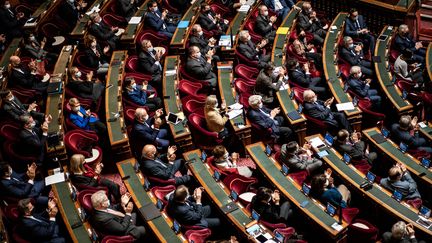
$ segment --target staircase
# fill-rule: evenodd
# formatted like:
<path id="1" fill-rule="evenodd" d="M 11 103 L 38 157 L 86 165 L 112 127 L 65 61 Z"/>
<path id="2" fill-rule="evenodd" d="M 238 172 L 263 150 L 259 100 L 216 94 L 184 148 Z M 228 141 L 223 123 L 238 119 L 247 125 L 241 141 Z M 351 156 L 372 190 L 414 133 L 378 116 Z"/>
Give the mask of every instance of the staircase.
<path id="1" fill-rule="evenodd" d="M 417 9 L 416 15 L 416 19 L 417 31 L 418 39 L 424 41 L 432 41 L 432 0 L 422 0 L 418 10 Z"/>

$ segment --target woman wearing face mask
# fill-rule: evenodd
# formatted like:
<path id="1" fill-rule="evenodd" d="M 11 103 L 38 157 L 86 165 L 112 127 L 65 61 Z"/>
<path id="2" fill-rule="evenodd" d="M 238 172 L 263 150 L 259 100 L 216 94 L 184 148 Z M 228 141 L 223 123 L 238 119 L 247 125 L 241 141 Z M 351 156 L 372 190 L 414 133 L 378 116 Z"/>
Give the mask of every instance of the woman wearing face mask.
<path id="1" fill-rule="evenodd" d="M 97 79 L 93 82 L 92 80 L 93 72 L 91 72 L 84 76 L 80 70 L 76 67 L 71 67 L 69 72 L 70 76 L 70 79 L 67 84 L 67 88 L 71 90 L 75 94 L 83 98 L 91 99 L 95 102 L 100 98 L 102 94 L 105 89 L 105 85 Z"/>
<path id="2" fill-rule="evenodd" d="M 313 153 L 311 150 L 311 144 L 305 143 L 301 149 L 296 141 L 292 141 L 288 143 L 283 145 L 282 144 L 280 155 L 280 162 L 286 164 L 292 172 L 303 170 L 306 170 L 310 174 L 316 173 L 317 171 L 321 171 L 322 161 L 316 158 L 312 157 Z"/>
<path id="3" fill-rule="evenodd" d="M 28 53 L 31 58 L 39 60 L 46 60 L 46 64 L 50 65 L 50 66 L 54 65 L 54 64 L 58 58 L 58 54 L 48 52 L 44 50 L 46 42 L 46 38 L 45 38 L 40 42 L 37 40 L 35 35 L 31 32 L 26 32 L 24 33 L 23 42 L 24 50 Z"/>
<path id="4" fill-rule="evenodd" d="M 212 153 L 214 157 L 214 164 L 220 169 L 227 172 L 231 173 L 235 173 L 241 175 L 245 177 L 252 177 L 252 171 L 247 167 L 249 166 L 255 170 L 255 164 L 251 159 L 245 158 L 240 158 L 238 153 L 232 153 L 230 157 L 229 154 L 225 147 L 221 145 L 217 145 L 213 150 Z"/>
<path id="5" fill-rule="evenodd" d="M 92 35 L 87 35 L 85 41 L 84 39 L 85 48 L 86 46 L 84 53 L 85 53 L 85 57 L 84 61 L 85 65 L 93 69 L 97 70 L 97 74 L 101 77 L 106 78 L 104 77 L 107 73 L 109 68 L 109 58 L 110 60 L 109 54 L 110 48 L 109 46 L 105 46 L 103 50 L 101 48 L 97 42 L 96 38 Z"/>
<path id="6" fill-rule="evenodd" d="M 76 98 L 71 98 L 69 101 L 69 105 L 71 109 L 69 116 L 70 121 L 76 126 L 83 130 L 87 130 L 95 131 L 99 137 L 99 142 L 103 143 L 107 141 L 107 129 L 104 123 L 99 120 L 99 118 L 94 115 L 90 110 L 91 109 L 85 110 L 80 104 L 79 100 Z"/>
<path id="7" fill-rule="evenodd" d="M 153 87 L 149 85 L 147 81 L 144 81 L 142 85 L 137 85 L 135 78 L 127 77 L 124 81 L 123 85 L 125 96 L 129 99 L 134 103 L 141 106 L 147 106 L 151 112 L 161 108 L 162 101 L 159 97 L 155 97 L 155 91 Z"/>
<path id="8" fill-rule="evenodd" d="M 257 212 L 260 216 L 260 219 L 270 223 L 286 223 L 288 219 L 292 216 L 292 210 L 288 201 L 281 203 L 280 192 L 277 190 L 272 191 L 271 189 L 264 187 L 260 187 L 256 195 L 252 199 L 251 204 L 251 208 Z"/>
<path id="9" fill-rule="evenodd" d="M 226 108 L 226 104 L 221 104 L 221 110 L 218 107 L 218 101 L 215 95 L 209 95 L 205 101 L 205 105 L 204 112 L 208 131 L 215 132 L 219 133 L 219 137 L 222 138 L 228 136 L 228 131 L 225 127 L 226 122 L 229 120 L 227 114 L 223 115 L 221 111 L 222 110 L 223 112 Z"/>
<path id="10" fill-rule="evenodd" d="M 350 191 L 342 184 L 337 187 L 335 187 L 333 183 L 333 179 L 330 174 L 332 173 L 331 169 L 327 169 L 327 170 L 324 174 L 318 175 L 312 178 L 311 185 L 310 195 L 315 198 L 320 200 L 324 204 L 330 203 L 334 206 L 340 206 L 344 208 L 348 207 L 348 203 L 351 197 Z"/>

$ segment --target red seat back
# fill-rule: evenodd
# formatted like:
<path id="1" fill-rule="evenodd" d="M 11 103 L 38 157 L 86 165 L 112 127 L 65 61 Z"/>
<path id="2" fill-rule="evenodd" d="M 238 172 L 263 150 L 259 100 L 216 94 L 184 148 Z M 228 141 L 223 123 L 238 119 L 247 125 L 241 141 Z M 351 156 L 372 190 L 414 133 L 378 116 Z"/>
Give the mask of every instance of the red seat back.
<path id="1" fill-rule="evenodd" d="M 235 72 L 236 76 L 243 79 L 250 84 L 255 84 L 256 79 L 259 73 L 259 71 L 257 68 L 253 67 L 243 64 L 238 64 L 235 68 Z"/>
<path id="2" fill-rule="evenodd" d="M 95 191 L 93 190 L 83 190 L 79 192 L 78 193 L 78 200 L 80 204 L 88 214 L 92 214 L 93 210 L 93 206 L 91 201 L 91 197 Z"/>
<path id="3" fill-rule="evenodd" d="M 164 206 L 165 205 L 167 204 L 167 200 L 165 198 L 166 195 L 171 192 L 175 190 L 177 188 L 173 185 L 168 185 L 166 186 L 154 186 L 151 190 L 154 195 L 163 202 Z"/>
<path id="4" fill-rule="evenodd" d="M 190 242 L 198 243 L 202 243 L 206 242 L 206 240 L 211 234 L 211 230 L 207 228 L 203 229 L 188 230 L 185 232 L 185 236 L 189 241 Z"/>
<path id="5" fill-rule="evenodd" d="M 135 238 L 134 240 L 133 236 L 129 235 L 121 236 L 109 235 L 104 237 L 103 238 L 101 242 L 102 243 L 130 243 L 135 242 Z"/>
<path id="6" fill-rule="evenodd" d="M 207 96 L 203 94 L 199 94 L 199 93 L 203 88 L 203 84 L 200 82 L 192 82 L 184 79 L 179 82 L 178 88 L 181 94 L 186 95 L 192 96 L 193 97 L 197 100 L 205 100 Z"/>
<path id="7" fill-rule="evenodd" d="M 188 120 L 191 126 L 191 128 L 193 132 L 193 136 L 195 144 L 201 148 L 206 149 L 210 149 L 217 145 L 222 143 L 224 141 L 218 137 L 218 133 L 214 132 L 211 132 L 205 129 L 206 125 L 206 121 L 205 121 L 204 117 L 200 116 L 197 114 L 191 114 L 188 116 Z"/>
<path id="8" fill-rule="evenodd" d="M 194 113 L 196 113 L 202 116 L 204 116 L 204 112 L 205 100 L 196 100 L 195 97 L 191 96 L 187 96 L 181 99 L 182 100 L 183 108 L 187 115 Z"/>
<path id="9" fill-rule="evenodd" d="M 64 142 L 67 149 L 68 150 L 73 154 L 82 154 L 87 158 L 91 157 L 92 155 L 91 153 L 85 150 L 84 149 L 88 146 L 95 147 L 96 144 L 98 140 L 98 136 L 95 134 L 85 132 L 77 129 L 78 130 L 73 130 L 66 133 L 64 137 Z"/>
<path id="10" fill-rule="evenodd" d="M 11 122 L 5 122 L 1 124 L 0 125 L 0 136 L 4 138 L 9 141 L 17 142 L 19 139 L 19 137 L 18 136 L 21 129 L 20 128 L 15 122 L 9 121 Z"/>
<path id="11" fill-rule="evenodd" d="M 248 191 L 251 186 L 257 182 L 257 179 L 252 177 L 248 178 L 237 174 L 229 174 L 223 181 L 224 183 L 229 189 L 234 191 L 238 193 L 239 195 L 243 193 Z"/>
<path id="12" fill-rule="evenodd" d="M 126 65 L 127 71 L 132 72 L 134 72 L 139 73 L 138 66 L 138 57 L 136 55 L 132 55 L 131 57 L 130 55 L 126 62 Z"/>
<path id="13" fill-rule="evenodd" d="M 357 243 L 370 243 L 375 242 L 378 238 L 378 228 L 367 221 L 362 219 L 357 219 L 352 222 L 353 223 L 348 225 L 348 232 L 347 236 L 348 242 Z M 358 226 L 355 224 L 362 224 L 367 227 L 367 229 Z"/>
<path id="14" fill-rule="evenodd" d="M 245 56 L 236 50 L 235 52 L 236 58 L 237 56 L 238 63 L 241 63 L 251 67 L 255 67 L 255 69 L 258 65 L 258 61 L 254 60 L 251 60 L 249 59 Z"/>

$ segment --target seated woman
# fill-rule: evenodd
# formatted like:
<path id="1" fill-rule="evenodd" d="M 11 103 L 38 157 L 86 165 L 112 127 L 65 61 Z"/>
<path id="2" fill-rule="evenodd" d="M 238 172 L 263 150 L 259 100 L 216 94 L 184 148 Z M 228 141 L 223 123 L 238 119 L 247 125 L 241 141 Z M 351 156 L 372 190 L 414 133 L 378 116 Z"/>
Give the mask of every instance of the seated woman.
<path id="1" fill-rule="evenodd" d="M 124 92 L 128 99 L 129 99 L 134 103 L 141 106 L 147 106 L 151 112 L 161 108 L 162 102 L 160 98 L 155 96 L 155 89 L 144 80 L 143 85 L 137 85 L 134 78 L 128 77 L 124 81 L 123 85 L 124 87 Z M 149 91 L 152 95 L 147 95 Z"/>
<path id="2" fill-rule="evenodd" d="M 310 195 L 315 198 L 320 200 L 324 204 L 330 203 L 334 206 L 340 206 L 344 208 L 348 207 L 348 203 L 351 197 L 351 193 L 350 192 L 345 185 L 342 184 L 337 187 L 335 187 L 333 183 L 333 179 L 331 176 L 331 171 L 329 168 L 324 174 L 318 175 L 312 178 Z"/>
<path id="3" fill-rule="evenodd" d="M 101 177 L 101 172 L 104 166 L 102 163 L 97 163 L 94 168 L 85 162 L 85 157 L 81 154 L 75 154 L 71 157 L 69 166 L 70 180 L 75 186 L 98 187 L 100 186 L 107 187 L 109 195 L 111 195 L 115 198 L 118 203 L 121 197 L 120 190 L 120 186 L 114 182 L 110 180 Z"/>
<path id="4" fill-rule="evenodd" d="M 423 79 L 423 69 L 420 64 L 416 63 L 414 63 L 413 59 L 412 61 L 413 55 L 412 51 L 408 50 L 404 50 L 401 55 L 399 55 L 394 64 L 394 72 L 400 77 L 408 81 L 410 81 L 419 84 L 423 84 L 424 80 Z"/>
<path id="5" fill-rule="evenodd" d="M 44 50 L 46 42 L 46 38 L 43 38 L 41 42 L 38 41 L 33 33 L 31 32 L 26 31 L 24 34 L 23 39 L 23 45 L 24 49 L 29 55 L 32 59 L 41 60 L 46 60 L 48 64 L 49 65 L 53 66 L 56 62 L 58 55 L 54 53 L 46 52 L 48 51 Z"/>
<path id="6" fill-rule="evenodd" d="M 217 145 L 213 150 L 212 153 L 214 157 L 214 163 L 216 167 L 224 171 L 231 172 L 236 172 L 240 175 L 247 177 L 251 177 L 252 176 L 252 172 L 248 167 L 247 165 L 254 165 L 253 161 L 250 159 L 240 159 L 238 153 L 232 153 L 230 157 L 228 152 L 225 147 L 221 145 Z M 255 168 L 255 166 L 252 167 Z"/>
<path id="7" fill-rule="evenodd" d="M 85 56 L 85 60 L 84 58 L 85 65 L 89 67 L 97 70 L 97 74 L 102 76 L 107 74 L 109 69 L 109 53 L 110 49 L 109 45 L 105 46 L 103 50 L 101 48 L 97 42 L 96 38 L 92 35 L 87 35 L 85 41 L 84 39 L 85 51 L 84 49 Z"/>
<path id="8" fill-rule="evenodd" d="M 288 201 L 285 201 L 281 206 L 280 201 L 280 195 L 278 190 L 272 191 L 271 189 L 264 187 L 260 187 L 258 190 L 256 195 L 252 198 L 251 205 L 251 209 L 255 210 L 259 214 L 261 219 L 267 222 L 272 223 L 282 223 L 287 221 L 290 216 L 292 216 L 292 210 Z"/>
<path id="9" fill-rule="evenodd" d="M 107 131 L 106 125 L 102 122 L 97 117 L 93 115 L 89 109 L 87 110 L 84 109 L 77 98 L 72 98 L 68 101 L 71 109 L 71 112 L 69 118 L 73 124 L 80 128 L 84 130 L 91 130 L 96 132 L 99 137 L 99 141 L 104 142 L 104 137 L 106 137 Z"/>
<path id="10" fill-rule="evenodd" d="M 207 129 L 212 132 L 216 132 L 219 133 L 219 137 L 224 138 L 228 136 L 229 134 L 228 129 L 225 128 L 225 123 L 229 120 L 227 115 L 222 115 L 222 113 L 218 107 L 218 101 L 215 95 L 211 95 L 207 97 L 205 102 L 204 113 L 207 126 Z M 224 110 L 227 106 L 224 104 L 222 104 L 220 109 Z"/>
<path id="11" fill-rule="evenodd" d="M 316 173 L 316 172 L 321 170 L 322 161 L 316 158 L 312 157 L 311 144 L 305 143 L 301 149 L 296 141 L 292 141 L 282 145 L 281 150 L 280 161 L 285 164 L 289 167 L 291 171 L 296 172 L 294 171 L 306 170 L 310 174 Z"/>
<path id="12" fill-rule="evenodd" d="M 98 79 L 94 81 L 92 80 L 93 76 L 93 72 L 89 72 L 84 79 L 80 70 L 76 67 L 71 67 L 69 71 L 70 76 L 70 80 L 68 81 L 67 86 L 72 92 L 79 96 L 83 98 L 93 99 L 93 101 L 97 101 L 100 97 L 105 89 L 105 85 Z"/>

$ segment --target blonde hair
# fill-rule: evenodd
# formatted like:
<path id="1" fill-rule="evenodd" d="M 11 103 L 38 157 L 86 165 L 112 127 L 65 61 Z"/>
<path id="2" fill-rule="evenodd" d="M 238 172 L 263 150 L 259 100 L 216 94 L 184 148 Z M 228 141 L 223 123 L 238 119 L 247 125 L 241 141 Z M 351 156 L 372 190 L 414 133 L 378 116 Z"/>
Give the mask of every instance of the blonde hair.
<path id="1" fill-rule="evenodd" d="M 217 105 L 218 101 L 215 95 L 211 95 L 207 97 L 205 103 L 205 112 L 209 111 L 210 110 L 214 110 L 216 107 L 216 103 Z"/>
<path id="2" fill-rule="evenodd" d="M 85 160 L 85 159 L 84 155 L 80 154 L 73 154 L 70 160 L 69 168 L 69 172 L 72 174 L 85 172 L 85 170 L 83 164 Z"/>

